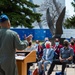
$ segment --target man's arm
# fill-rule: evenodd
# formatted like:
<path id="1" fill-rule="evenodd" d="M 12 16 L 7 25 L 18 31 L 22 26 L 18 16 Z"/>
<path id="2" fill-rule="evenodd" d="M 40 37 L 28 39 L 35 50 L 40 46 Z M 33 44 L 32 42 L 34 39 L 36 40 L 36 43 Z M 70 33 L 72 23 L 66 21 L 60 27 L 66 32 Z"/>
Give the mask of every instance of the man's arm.
<path id="1" fill-rule="evenodd" d="M 28 45 L 28 43 L 31 39 L 32 41 L 32 35 L 28 35 L 30 36 L 26 37 L 26 40 L 23 42 L 21 41 L 19 36 L 16 32 L 14 35 L 14 45 L 17 50 L 21 50 L 25 49 Z"/>
<path id="2" fill-rule="evenodd" d="M 67 60 L 72 60 L 73 58 L 73 56 L 71 56 L 66 59 Z"/>
<path id="3" fill-rule="evenodd" d="M 72 60 L 73 59 L 74 51 L 72 47 L 70 50 L 70 57 L 69 57 L 65 60 Z"/>
<path id="4" fill-rule="evenodd" d="M 45 56 L 46 52 L 45 54 L 45 49 L 43 49 L 43 53 L 42 60 L 45 60 Z"/>

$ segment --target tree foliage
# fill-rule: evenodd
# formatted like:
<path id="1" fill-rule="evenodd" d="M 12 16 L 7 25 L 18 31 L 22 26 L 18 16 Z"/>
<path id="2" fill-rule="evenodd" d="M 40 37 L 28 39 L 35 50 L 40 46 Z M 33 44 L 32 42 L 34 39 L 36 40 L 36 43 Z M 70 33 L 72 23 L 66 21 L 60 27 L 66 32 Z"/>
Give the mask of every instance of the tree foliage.
<path id="1" fill-rule="evenodd" d="M 46 12 L 49 7 L 49 9 L 51 18 L 53 25 L 55 25 L 58 17 L 59 15 L 58 10 L 61 14 L 62 8 L 62 4 L 58 1 L 57 3 L 56 0 L 44 0 L 44 1 L 40 6 L 39 11 L 41 12 Z M 41 19 L 41 21 L 43 24 L 41 25 L 47 26 L 46 13 L 44 13 L 44 14 Z M 58 9 L 57 11 L 56 7 L 57 5 Z M 53 2 L 54 1 L 56 2 Z M 56 5 L 56 6 L 55 7 L 55 5 Z"/>
<path id="2" fill-rule="evenodd" d="M 36 21 L 40 22 L 40 19 L 41 15 L 42 14 L 33 12 L 32 8 L 36 8 L 40 6 L 37 5 L 32 3 L 27 0 L 0 0 L 0 14 L 4 14 L 8 15 L 10 20 L 13 27 L 17 27 L 18 25 L 30 28 L 33 28 L 32 24 L 35 20 Z"/>
<path id="3" fill-rule="evenodd" d="M 74 12 L 75 12 L 75 0 L 74 1 L 74 2 L 71 3 L 74 8 Z"/>
<path id="4" fill-rule="evenodd" d="M 66 19 L 64 24 L 66 28 L 75 28 L 75 15 L 74 15 L 70 18 L 68 18 Z"/>
<path id="5" fill-rule="evenodd" d="M 75 28 L 75 15 L 71 16 L 71 17 L 66 19 L 64 23 L 64 26 L 67 28 Z M 75 2 L 73 2 L 71 3 L 75 10 Z"/>

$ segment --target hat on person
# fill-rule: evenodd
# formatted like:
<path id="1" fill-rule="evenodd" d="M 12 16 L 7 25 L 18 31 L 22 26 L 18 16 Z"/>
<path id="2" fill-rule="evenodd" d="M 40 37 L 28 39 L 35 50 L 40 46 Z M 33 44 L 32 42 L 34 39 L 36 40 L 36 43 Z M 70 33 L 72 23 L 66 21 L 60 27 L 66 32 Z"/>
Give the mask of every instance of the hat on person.
<path id="1" fill-rule="evenodd" d="M 0 16 L 0 23 L 7 21 L 9 19 L 7 15 L 3 14 Z"/>
<path id="2" fill-rule="evenodd" d="M 63 42 L 64 43 L 70 44 L 69 43 L 69 41 L 65 39 Z"/>
<path id="3" fill-rule="evenodd" d="M 44 42 L 49 41 L 49 38 L 47 37 L 46 36 L 44 41 L 46 41 Z"/>

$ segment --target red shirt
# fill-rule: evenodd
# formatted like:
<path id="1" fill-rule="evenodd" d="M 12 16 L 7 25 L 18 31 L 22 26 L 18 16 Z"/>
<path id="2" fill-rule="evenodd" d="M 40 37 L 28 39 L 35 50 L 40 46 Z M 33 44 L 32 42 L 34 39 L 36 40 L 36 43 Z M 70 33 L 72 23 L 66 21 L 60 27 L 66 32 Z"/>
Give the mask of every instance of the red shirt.
<path id="1" fill-rule="evenodd" d="M 54 45 L 53 47 L 56 53 L 59 55 L 60 51 L 60 50 L 63 46 L 59 44 L 58 46 Z"/>
<path id="2" fill-rule="evenodd" d="M 75 53 L 75 43 L 74 45 L 70 45 L 70 47 L 72 47 L 74 51 L 74 55 Z"/>

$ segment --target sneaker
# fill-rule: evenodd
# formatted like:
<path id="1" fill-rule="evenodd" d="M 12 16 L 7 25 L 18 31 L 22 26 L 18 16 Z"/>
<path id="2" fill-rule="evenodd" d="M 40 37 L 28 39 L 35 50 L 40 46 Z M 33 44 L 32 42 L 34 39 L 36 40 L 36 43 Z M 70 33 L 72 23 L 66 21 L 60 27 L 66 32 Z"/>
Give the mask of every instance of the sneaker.
<path id="1" fill-rule="evenodd" d="M 60 72 L 56 72 L 56 74 L 54 75 L 64 75 L 64 73 Z"/>
<path id="2" fill-rule="evenodd" d="M 71 67 L 74 68 L 75 68 L 75 66 Z"/>
<path id="3" fill-rule="evenodd" d="M 69 66 L 70 65 L 66 65 L 67 69 Z"/>

